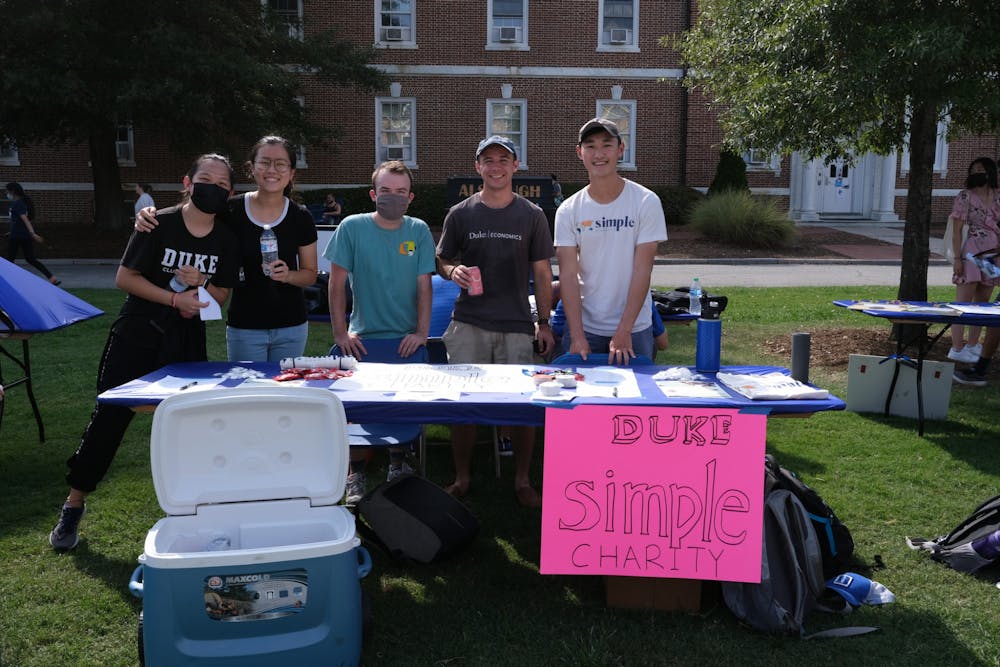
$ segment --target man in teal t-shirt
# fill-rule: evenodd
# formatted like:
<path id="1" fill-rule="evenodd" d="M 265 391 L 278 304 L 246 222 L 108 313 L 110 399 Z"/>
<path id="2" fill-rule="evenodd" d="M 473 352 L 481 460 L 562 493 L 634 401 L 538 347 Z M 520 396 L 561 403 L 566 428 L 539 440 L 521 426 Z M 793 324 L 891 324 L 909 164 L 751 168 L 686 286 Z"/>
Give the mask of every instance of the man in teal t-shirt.
<path id="1" fill-rule="evenodd" d="M 323 254 L 332 263 L 328 293 L 334 339 L 341 353 L 363 360 L 367 352 L 364 339 L 401 339 L 398 351 L 401 357 L 409 357 L 427 342 L 432 302 L 431 274 L 435 273 L 435 246 L 426 222 L 404 215 L 413 197 L 411 171 L 400 161 L 382 163 L 373 174 L 370 195 L 375 204 L 376 212 L 349 216 L 340 223 Z M 358 500 L 365 490 L 364 467 L 368 452 L 352 449 L 351 471 L 347 486 L 347 501 Z M 403 450 L 390 449 L 389 480 L 412 469 L 405 465 Z M 345 285 L 349 278 L 353 295 L 353 306 L 348 327 Z"/>

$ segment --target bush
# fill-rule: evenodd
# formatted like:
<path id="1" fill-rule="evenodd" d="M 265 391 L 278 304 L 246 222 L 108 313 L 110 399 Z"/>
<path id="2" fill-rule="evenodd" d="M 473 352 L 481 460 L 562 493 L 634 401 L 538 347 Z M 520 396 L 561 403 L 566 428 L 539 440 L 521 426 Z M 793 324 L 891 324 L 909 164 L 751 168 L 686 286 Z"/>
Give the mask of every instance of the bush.
<path id="1" fill-rule="evenodd" d="M 795 240 L 796 232 L 793 222 L 772 203 L 753 199 L 748 192 L 730 191 L 707 198 L 696 205 L 691 212 L 691 225 L 701 235 L 711 240 L 729 244 L 763 249 L 787 247 Z"/>
<path id="2" fill-rule="evenodd" d="M 704 199 L 705 195 L 695 189 L 683 186 L 657 186 L 651 188 L 660 198 L 663 208 L 668 229 L 673 226 L 683 226 L 689 224 L 691 211 L 696 204 Z"/>
<path id="3" fill-rule="evenodd" d="M 711 197 L 724 192 L 733 191 L 750 192 L 746 172 L 746 165 L 742 157 L 728 150 L 723 150 L 720 154 L 720 160 L 714 177 L 707 194 Z"/>

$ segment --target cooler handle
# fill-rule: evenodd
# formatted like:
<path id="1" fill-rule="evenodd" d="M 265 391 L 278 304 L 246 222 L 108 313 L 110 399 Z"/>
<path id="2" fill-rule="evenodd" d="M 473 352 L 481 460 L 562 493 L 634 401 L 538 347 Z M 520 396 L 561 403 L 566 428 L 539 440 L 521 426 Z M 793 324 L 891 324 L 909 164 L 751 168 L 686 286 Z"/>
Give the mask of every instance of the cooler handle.
<path id="1" fill-rule="evenodd" d="M 143 583 L 142 579 L 143 569 L 143 565 L 139 564 L 135 569 L 131 576 L 128 587 L 133 596 L 141 599 L 143 596 Z"/>
<path id="2" fill-rule="evenodd" d="M 356 549 L 360 560 L 358 568 L 358 578 L 361 579 L 367 576 L 370 572 L 372 568 L 372 562 L 370 554 L 366 548 L 359 545 Z"/>

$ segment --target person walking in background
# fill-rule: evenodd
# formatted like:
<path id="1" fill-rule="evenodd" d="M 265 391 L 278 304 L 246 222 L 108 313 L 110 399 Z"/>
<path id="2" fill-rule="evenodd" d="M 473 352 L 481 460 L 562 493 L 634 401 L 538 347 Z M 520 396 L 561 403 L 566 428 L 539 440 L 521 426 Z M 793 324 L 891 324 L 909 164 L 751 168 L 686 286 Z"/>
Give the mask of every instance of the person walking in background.
<path id="1" fill-rule="evenodd" d="M 157 213 L 158 226 L 150 233 L 132 233 L 116 275 L 116 286 L 128 293 L 118 317 L 112 325 L 99 366 L 97 388 L 98 394 L 174 362 L 207 361 L 205 325 L 197 313 L 209 303 L 198 300 L 198 286 L 203 286 L 214 299 L 223 304 L 237 278 L 239 263 L 237 239 L 225 226 L 216 224 L 216 215 L 226 210 L 234 178 L 229 161 L 219 154 L 200 155 L 183 180 L 185 193 L 183 203 Z M 78 528 L 85 511 L 85 497 L 94 491 L 109 469 L 134 414 L 128 407 L 97 404 L 77 450 L 67 462 L 69 470 L 66 477 L 70 489 L 48 541 L 55 550 L 64 551 L 75 548 L 79 541 Z M 182 264 L 186 258 L 197 258 L 193 264 Z M 183 289 L 179 292 L 173 284 L 180 283 Z"/>
<path id="2" fill-rule="evenodd" d="M 137 183 L 135 187 L 135 194 L 137 195 L 137 199 L 134 205 L 134 209 L 136 216 L 144 208 L 155 208 L 155 203 L 150 193 L 153 190 L 149 183 Z"/>
<path id="3" fill-rule="evenodd" d="M 314 284 L 317 276 L 316 244 L 318 237 L 313 219 L 306 208 L 293 202 L 291 196 L 295 173 L 296 152 L 288 140 L 277 136 L 264 136 L 252 147 L 246 167 L 257 189 L 231 199 L 223 221 L 237 236 L 240 246 L 242 266 L 228 311 L 227 326 L 227 354 L 230 361 L 279 361 L 283 358 L 303 356 L 308 333 L 307 307 L 303 288 Z M 267 224 L 277 237 L 279 259 L 264 267 L 259 237 Z M 152 210 L 146 208 L 136 219 L 136 230 L 150 230 L 155 224 Z"/>
<path id="4" fill-rule="evenodd" d="M 328 295 L 334 339 L 341 354 L 364 360 L 367 353 L 365 340 L 401 339 L 397 354 L 406 359 L 427 343 L 431 314 L 432 297 L 431 276 L 435 269 L 434 242 L 426 222 L 404 215 L 413 198 L 411 170 L 403 163 L 395 160 L 381 164 L 372 175 L 372 188 L 369 194 L 375 204 L 376 212 L 351 215 L 343 220 L 324 251 L 324 255 L 331 263 Z M 347 505 L 355 505 L 366 491 L 365 471 L 369 452 L 368 448 L 352 448 L 346 498 Z M 391 447 L 388 481 L 413 470 L 405 462 L 405 451 Z M 349 278 L 353 298 L 349 327 L 347 321 L 346 288 Z"/>
<path id="5" fill-rule="evenodd" d="M 556 212 L 555 243 L 559 266 L 561 296 L 566 318 L 566 330 L 562 340 L 562 351 L 581 355 L 585 360 L 590 353 L 608 354 L 608 363 L 626 363 L 637 355 L 654 359 L 655 347 L 649 286 L 658 243 L 667 239 L 664 211 L 658 196 L 650 190 L 618 175 L 617 166 L 625 150 L 617 125 L 610 120 L 595 118 L 586 122 L 579 130 L 576 152 L 588 173 L 589 185 L 568 198 Z"/>
<path id="6" fill-rule="evenodd" d="M 951 243 L 954 255 L 953 264 L 954 275 L 952 281 L 956 286 L 956 301 L 961 302 L 972 302 L 981 303 L 990 301 L 994 286 L 1000 284 L 1000 279 L 987 277 L 966 254 L 976 255 L 982 252 L 995 251 L 1000 243 L 1000 194 L 996 162 L 988 157 L 979 157 L 969 165 L 965 189 L 961 191 L 954 201 L 951 214 L 953 231 L 951 239 L 945 239 L 945 243 Z M 982 348 L 979 339 L 981 327 L 953 324 L 951 328 L 951 347 L 947 355 L 950 360 L 973 363 L 979 359 Z M 967 233 L 963 243 L 963 227 L 967 227 Z"/>
<path id="7" fill-rule="evenodd" d="M 552 275 L 550 261 L 553 251 L 547 220 L 541 208 L 512 191 L 512 178 L 518 167 L 516 148 L 508 138 L 491 135 L 477 146 L 475 167 L 483 182 L 483 189 L 452 207 L 446 216 L 437 249 L 438 274 L 463 288 L 455 303 L 452 321 L 443 337 L 450 363 L 532 364 L 534 359 L 533 340 L 537 341 L 539 354 L 545 355 L 554 345 L 547 315 L 550 311 Z M 531 485 L 529 475 L 534 439 L 534 428 L 519 426 L 510 429 L 515 461 L 514 489 L 518 500 L 523 506 L 540 507 L 542 497 Z M 457 425 L 452 427 L 453 456 L 456 472 L 455 481 L 446 490 L 460 498 L 468 493 L 471 482 L 471 462 L 476 436 L 476 425 Z M 539 321 L 533 323 L 528 296 L 529 280 L 533 276 Z"/>
<path id="8" fill-rule="evenodd" d="M 10 203 L 10 217 L 9 240 L 7 258 L 11 263 L 15 262 L 19 250 L 22 250 L 26 261 L 40 272 L 51 284 L 60 285 L 61 281 L 53 275 L 41 261 L 36 258 L 34 247 L 35 242 L 41 243 L 45 240 L 36 233 L 33 225 L 34 217 L 34 211 L 31 201 L 20 184 L 15 182 L 6 183 L 6 195 Z"/>
<path id="9" fill-rule="evenodd" d="M 331 192 L 326 195 L 322 216 L 323 224 L 334 225 L 339 224 L 342 218 L 342 206 Z"/>
<path id="10" fill-rule="evenodd" d="M 550 174 L 552 184 L 553 206 L 557 208 L 562 204 L 564 199 L 563 197 L 562 188 L 557 178 L 556 174 Z"/>

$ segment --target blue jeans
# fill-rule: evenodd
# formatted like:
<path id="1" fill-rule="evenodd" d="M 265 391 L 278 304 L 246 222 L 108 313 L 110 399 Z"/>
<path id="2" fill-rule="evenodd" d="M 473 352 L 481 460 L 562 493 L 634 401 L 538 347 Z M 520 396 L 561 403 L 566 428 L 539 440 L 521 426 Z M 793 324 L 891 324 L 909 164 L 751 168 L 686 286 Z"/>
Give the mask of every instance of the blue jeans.
<path id="1" fill-rule="evenodd" d="M 282 358 L 303 356 L 308 333 L 308 321 L 300 325 L 271 329 L 245 329 L 227 326 L 227 353 L 229 361 L 264 361 L 279 362 Z"/>
<path id="2" fill-rule="evenodd" d="M 645 356 L 651 359 L 655 358 L 653 329 L 651 325 L 649 328 L 631 334 L 634 354 Z M 608 354 L 611 337 L 585 332 L 585 336 L 590 347 L 592 354 Z M 571 345 L 570 335 L 567 327 L 561 341 L 562 353 L 568 353 Z"/>

